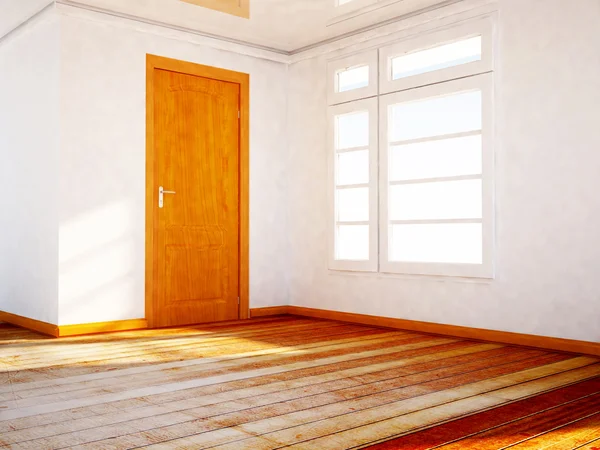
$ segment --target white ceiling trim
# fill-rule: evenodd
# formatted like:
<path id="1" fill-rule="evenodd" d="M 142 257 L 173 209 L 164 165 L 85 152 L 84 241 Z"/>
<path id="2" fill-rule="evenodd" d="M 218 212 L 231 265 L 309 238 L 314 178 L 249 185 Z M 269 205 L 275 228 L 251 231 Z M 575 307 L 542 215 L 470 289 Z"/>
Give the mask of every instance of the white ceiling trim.
<path id="1" fill-rule="evenodd" d="M 287 62 L 287 58 L 290 53 L 280 49 L 251 43 L 244 41 L 204 32 L 163 22 L 145 18 L 112 10 L 92 6 L 72 0 L 55 0 L 61 11 L 68 12 L 70 8 L 82 10 L 107 16 L 136 22 L 156 27 L 166 28 L 191 35 L 197 36 L 206 40 L 211 41 L 212 46 L 220 49 L 219 43 L 231 44 L 244 47 L 248 49 L 260 50 L 262 54 L 258 57 L 266 57 L 264 53 L 271 54 L 272 58 L 266 58 L 282 62 Z M 253 52 L 242 51 L 243 54 L 250 54 Z M 230 44 L 227 49 L 231 50 Z"/>
<path id="2" fill-rule="evenodd" d="M 403 1 L 404 0 L 380 0 L 375 3 L 370 2 L 366 4 L 366 5 L 334 17 L 330 19 L 327 23 L 328 27 L 354 18 L 368 13 L 374 11 L 385 8 L 396 3 Z M 346 3 L 345 5 L 351 6 L 354 3 Z"/>
<path id="3" fill-rule="evenodd" d="M 175 25 L 165 22 L 148 19 L 135 15 L 123 13 L 113 10 L 91 6 L 74 0 L 56 0 L 56 4 L 68 6 L 124 19 L 179 31 L 209 39 L 242 46 L 289 57 L 314 50 L 334 43 L 347 40 L 351 38 L 383 27 L 404 20 L 434 11 L 442 10 L 453 5 L 463 3 L 469 3 L 469 0 L 446 0 L 441 3 L 404 14 L 392 17 L 376 24 L 367 26 L 342 35 L 323 40 L 310 45 L 289 51 L 274 47 L 266 46 L 211 33 L 203 32 L 185 27 Z M 279 56 L 276 60 L 282 60 Z"/>
<path id="4" fill-rule="evenodd" d="M 91 6 L 74 0 L 54 0 L 28 19 L 0 38 L 0 43 L 21 28 L 54 6 L 60 13 L 72 16 L 89 18 L 94 16 L 102 17 L 106 20 L 122 20 L 131 21 L 148 26 L 147 31 L 166 29 L 181 33 L 179 39 L 190 41 L 190 37 L 194 37 L 193 42 L 215 48 L 282 63 L 289 64 L 325 54 L 339 54 L 352 48 L 352 51 L 370 46 L 379 38 L 406 33 L 407 29 L 415 28 L 432 21 L 454 16 L 459 17 L 465 12 L 477 9 L 491 4 L 495 5 L 498 0 L 447 0 L 438 4 L 385 20 L 385 21 L 290 51 L 252 43 L 183 27 L 120 12 Z"/>
<path id="5" fill-rule="evenodd" d="M 403 16 L 390 19 L 373 26 L 362 29 L 359 33 L 350 33 L 293 51 L 290 55 L 291 64 L 312 58 L 325 55 L 329 58 L 335 58 L 371 48 L 376 48 L 381 45 L 393 41 L 405 39 L 416 34 L 428 32 L 433 28 L 442 27 L 465 20 L 497 11 L 497 0 L 451 0 L 442 4 L 423 9 Z"/>

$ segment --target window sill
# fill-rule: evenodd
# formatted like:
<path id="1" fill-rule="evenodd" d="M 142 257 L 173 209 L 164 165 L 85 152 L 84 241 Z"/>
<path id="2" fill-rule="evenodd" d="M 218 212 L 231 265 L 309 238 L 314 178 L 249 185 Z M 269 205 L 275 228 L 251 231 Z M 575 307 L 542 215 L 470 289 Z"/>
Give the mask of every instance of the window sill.
<path id="1" fill-rule="evenodd" d="M 457 276 L 431 275 L 405 274 L 394 273 L 372 272 L 353 271 L 347 270 L 328 269 L 328 276 L 354 277 L 363 278 L 386 279 L 411 280 L 416 281 L 425 281 L 445 283 L 456 283 L 479 284 L 483 284 L 488 285 L 494 283 L 494 278 L 461 277 Z"/>

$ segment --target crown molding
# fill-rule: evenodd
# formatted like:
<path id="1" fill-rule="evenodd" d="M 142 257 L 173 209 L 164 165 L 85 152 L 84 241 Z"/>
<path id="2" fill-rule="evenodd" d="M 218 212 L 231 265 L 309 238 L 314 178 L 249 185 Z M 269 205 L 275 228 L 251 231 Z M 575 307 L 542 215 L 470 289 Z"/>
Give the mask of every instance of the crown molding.
<path id="1" fill-rule="evenodd" d="M 74 0 L 56 0 L 55 2 L 60 12 L 67 15 L 81 17 L 81 14 L 89 13 L 96 14 L 109 20 L 114 19 L 119 19 L 144 25 L 149 27 L 148 32 L 151 28 L 175 31 L 181 34 L 181 39 L 185 41 L 187 37 L 194 37 L 198 40 L 196 43 L 203 44 L 218 49 L 240 53 L 246 55 L 288 64 L 290 53 L 284 50 L 236 39 L 183 27 L 160 21 L 145 18 L 108 9 L 91 6 Z"/>
<path id="2" fill-rule="evenodd" d="M 275 47 L 267 46 L 196 30 L 113 10 L 91 6 L 76 0 L 54 0 L 28 19 L 0 38 L 0 43 L 55 6 L 60 13 L 71 16 L 91 18 L 86 12 L 102 16 L 107 20 L 125 20 L 148 27 L 146 31 L 150 32 L 161 29 L 175 31 L 176 35 L 168 36 L 223 50 L 286 64 L 291 64 L 322 55 L 339 53 L 351 47 L 368 47 L 380 38 L 385 38 L 432 21 L 457 16 L 478 9 L 495 9 L 497 0 L 447 0 L 437 4 L 408 13 L 392 17 L 381 22 L 289 51 Z"/>
<path id="3" fill-rule="evenodd" d="M 290 63 L 294 63 L 320 56 L 327 56 L 327 58 L 339 57 L 347 54 L 370 49 L 375 49 L 382 45 L 414 36 L 414 35 L 427 32 L 433 29 L 450 25 L 479 16 L 489 14 L 497 11 L 497 0 L 448 0 L 446 2 L 399 16 L 391 18 L 372 26 L 367 27 L 290 52 Z"/>

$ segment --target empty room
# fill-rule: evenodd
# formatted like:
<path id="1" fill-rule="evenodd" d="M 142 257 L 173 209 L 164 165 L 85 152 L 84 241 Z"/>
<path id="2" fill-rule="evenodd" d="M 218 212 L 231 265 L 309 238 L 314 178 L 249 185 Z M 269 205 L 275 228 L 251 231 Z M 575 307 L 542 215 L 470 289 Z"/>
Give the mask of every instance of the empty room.
<path id="1" fill-rule="evenodd" d="M 173 449 L 430 450 L 600 450 L 600 0 L 0 0 L 0 449 L 59 450 Z"/>

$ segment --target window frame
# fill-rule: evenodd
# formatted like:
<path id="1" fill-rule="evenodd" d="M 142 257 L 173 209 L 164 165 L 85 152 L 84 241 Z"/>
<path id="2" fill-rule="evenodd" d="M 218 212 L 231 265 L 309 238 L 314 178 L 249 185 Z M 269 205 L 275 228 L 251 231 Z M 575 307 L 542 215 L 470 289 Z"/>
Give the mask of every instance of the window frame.
<path id="1" fill-rule="evenodd" d="M 493 258 L 494 254 L 494 166 L 493 73 L 485 73 L 432 85 L 383 95 L 379 97 L 379 201 L 379 272 L 386 273 L 485 278 L 493 278 L 494 272 Z M 482 100 L 482 178 L 482 264 L 419 262 L 408 262 L 388 261 L 390 227 L 388 204 L 389 194 L 389 141 L 388 137 L 389 125 L 388 109 L 391 105 L 475 89 L 481 90 Z M 449 223 L 453 220 L 422 220 L 413 222 L 424 223 Z M 448 180 L 448 177 L 435 177 L 427 180 L 431 182 Z M 462 177 L 451 177 L 458 179 Z"/>
<path id="2" fill-rule="evenodd" d="M 338 59 L 332 60 L 328 62 L 327 73 L 327 78 L 328 104 L 331 105 L 353 101 L 371 97 L 376 97 L 378 94 L 378 53 L 376 49 L 371 50 L 358 53 Z M 342 92 L 337 92 L 337 73 L 343 70 L 364 65 L 369 67 L 369 74 L 368 85 L 360 88 Z"/>
<path id="3" fill-rule="evenodd" d="M 378 238 L 379 234 L 378 187 L 378 140 L 379 136 L 378 129 L 378 105 L 377 98 L 375 97 L 337 105 L 329 107 L 328 116 L 328 198 L 329 204 L 328 225 L 328 235 L 329 269 L 334 270 L 372 272 L 378 272 Z M 369 225 L 369 260 L 342 260 L 336 259 L 336 235 L 338 223 L 336 205 L 336 157 L 339 152 L 336 146 L 335 116 L 368 110 L 369 116 L 369 143 L 367 148 L 361 147 L 355 149 L 369 150 L 369 180 L 367 184 L 369 189 L 369 220 L 364 222 L 343 222 L 344 224 Z M 368 187 L 362 185 L 348 185 L 358 187 Z"/>
<path id="4" fill-rule="evenodd" d="M 381 95 L 447 81 L 455 79 L 489 72 L 493 70 L 493 28 L 490 17 L 486 17 L 427 34 L 382 47 L 379 50 L 379 94 Z M 441 46 L 477 36 L 482 36 L 482 56 L 481 60 L 471 62 L 406 77 L 395 80 L 392 79 L 392 59 L 401 56 Z"/>
<path id="5" fill-rule="evenodd" d="M 487 282 L 495 277 L 495 167 L 495 142 L 494 69 L 496 25 L 495 13 L 474 17 L 395 42 L 381 44 L 327 62 L 328 114 L 328 144 L 327 148 L 329 176 L 328 267 L 331 272 L 383 276 L 406 276 L 443 278 Z M 387 109 L 386 102 L 393 98 L 404 99 L 393 103 L 473 89 L 480 89 L 482 96 L 482 176 L 475 175 L 439 177 L 441 182 L 455 179 L 482 179 L 482 218 L 472 220 L 482 224 L 482 264 L 388 261 L 388 240 L 390 236 L 390 225 L 388 221 L 388 162 Z M 371 166 L 369 187 L 375 182 L 376 188 L 370 190 L 370 196 L 377 195 L 376 207 L 370 206 L 370 258 L 368 262 L 335 260 L 335 214 L 335 149 L 333 116 L 341 111 L 361 110 L 359 106 L 368 101 L 376 103 L 376 112 L 370 115 L 371 134 L 374 126 L 377 139 L 374 145 L 370 136 L 370 156 Z M 445 45 L 475 36 L 482 36 L 481 60 L 392 80 L 391 58 Z M 351 67 L 360 63 L 369 64 L 369 83 L 367 87 L 341 93 L 335 93 L 335 73 L 345 67 Z M 444 220 L 431 220 L 431 223 L 450 223 L 458 221 Z M 372 75 L 376 75 L 376 82 L 372 82 Z M 457 86 L 471 86 L 471 88 L 457 88 Z M 376 175 L 372 171 L 376 164 L 377 170 Z M 447 136 L 459 137 L 462 133 Z M 424 182 L 436 181 L 433 177 Z M 374 241 L 376 250 L 372 251 Z M 411 221 L 421 223 L 428 221 Z"/>

